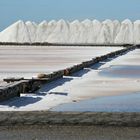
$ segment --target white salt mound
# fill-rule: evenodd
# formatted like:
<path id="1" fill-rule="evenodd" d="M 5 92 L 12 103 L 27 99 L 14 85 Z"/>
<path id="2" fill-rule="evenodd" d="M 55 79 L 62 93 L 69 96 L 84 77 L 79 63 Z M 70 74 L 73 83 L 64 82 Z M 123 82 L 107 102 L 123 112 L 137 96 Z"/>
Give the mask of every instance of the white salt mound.
<path id="1" fill-rule="evenodd" d="M 0 42 L 40 42 L 61 43 L 132 43 L 139 44 L 140 42 L 140 20 L 138 20 L 134 22 L 132 22 L 128 19 L 125 20 L 121 22 L 117 21 L 119 20 L 115 20 L 113 21 L 108 19 L 102 22 L 101 22 L 97 20 L 91 20 L 87 19 L 83 21 L 75 20 L 71 22 L 62 19 L 58 21 L 53 20 L 49 22 L 45 21 L 44 21 L 39 24 L 33 23 L 35 22 L 28 21 L 24 23 L 23 21 L 19 21 L 13 24 L 1 32 L 0 33 Z"/>

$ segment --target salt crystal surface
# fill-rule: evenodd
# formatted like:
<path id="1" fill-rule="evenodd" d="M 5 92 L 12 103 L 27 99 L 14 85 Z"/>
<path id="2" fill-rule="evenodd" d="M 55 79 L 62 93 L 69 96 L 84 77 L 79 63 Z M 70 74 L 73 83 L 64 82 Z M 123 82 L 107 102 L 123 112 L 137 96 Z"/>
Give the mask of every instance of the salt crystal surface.
<path id="1" fill-rule="evenodd" d="M 29 21 L 24 23 L 23 21 L 18 21 L 7 28 L 1 32 L 0 33 L 0 42 L 40 42 L 61 43 L 140 43 L 140 21 L 138 20 L 134 22 L 133 22 L 128 19 L 125 20 L 121 22 L 117 20 L 112 21 L 112 20 L 107 19 L 107 20 L 101 22 L 97 20 L 91 20 L 87 19 L 83 21 L 75 20 L 71 22 L 62 19 L 58 21 L 53 20 L 49 22 L 47 21 L 43 21 L 39 24 Z"/>

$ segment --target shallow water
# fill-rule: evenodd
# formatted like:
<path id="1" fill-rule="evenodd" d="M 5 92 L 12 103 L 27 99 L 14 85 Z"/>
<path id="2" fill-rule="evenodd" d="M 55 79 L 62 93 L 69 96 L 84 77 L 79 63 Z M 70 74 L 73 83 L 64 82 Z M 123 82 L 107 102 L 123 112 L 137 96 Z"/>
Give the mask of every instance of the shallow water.
<path id="1" fill-rule="evenodd" d="M 140 112 L 140 93 L 134 93 L 136 94 L 132 94 L 126 95 L 116 96 L 102 97 L 94 99 L 85 100 L 77 102 L 65 104 L 60 105 L 51 109 L 51 111 L 71 111 L 90 112 L 122 112 Z"/>
<path id="2" fill-rule="evenodd" d="M 112 66 L 111 66 L 107 68 L 102 69 L 99 73 L 99 75 L 107 77 L 107 76 L 111 77 L 124 78 L 140 78 L 140 66 L 138 65 L 114 65 Z"/>

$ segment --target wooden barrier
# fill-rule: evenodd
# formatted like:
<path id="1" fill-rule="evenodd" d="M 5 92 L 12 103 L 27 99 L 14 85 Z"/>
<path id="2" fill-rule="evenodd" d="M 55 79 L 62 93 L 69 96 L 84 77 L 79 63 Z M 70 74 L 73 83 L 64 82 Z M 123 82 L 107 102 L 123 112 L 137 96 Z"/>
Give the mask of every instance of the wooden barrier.
<path id="1" fill-rule="evenodd" d="M 123 55 L 123 54 L 132 50 L 136 48 L 136 46 L 132 46 L 132 47 L 125 48 L 114 52 L 109 53 L 105 55 L 103 55 L 99 57 L 94 58 L 91 60 L 86 61 L 81 63 L 82 64 L 75 65 L 71 67 L 65 69 L 64 71 L 64 75 L 66 76 L 71 75 L 76 72 L 84 68 L 89 67 L 95 64 L 105 60 L 109 58 L 115 57 L 116 56 Z"/>
<path id="2" fill-rule="evenodd" d="M 9 86 L 1 87 L 0 90 L 0 101 L 4 101 L 14 97 L 20 97 L 20 92 L 21 94 L 24 90 L 24 83 L 25 81 L 20 82 L 22 81 L 18 82 L 17 82 L 7 85 Z"/>
<path id="3" fill-rule="evenodd" d="M 3 79 L 8 82 L 14 82 L 5 87 L 1 87 L 0 90 L 0 101 L 8 100 L 9 99 L 15 97 L 19 97 L 20 95 L 20 93 L 30 93 L 34 92 L 40 88 L 43 85 L 47 83 L 51 82 L 55 80 L 63 77 L 64 76 L 72 75 L 72 74 L 81 70 L 84 68 L 89 67 L 101 61 L 103 61 L 109 58 L 115 57 L 116 56 L 121 55 L 136 48 L 136 46 L 132 46 L 132 47 L 125 48 L 114 52 L 109 53 L 105 55 L 103 55 L 99 57 L 94 58 L 88 61 L 83 62 L 80 64 L 75 65 L 71 67 L 67 68 L 63 70 L 52 72 L 54 73 L 47 74 L 42 74 L 42 76 L 43 77 L 30 79 L 24 79 L 23 81 L 23 78 L 17 80 L 15 79 Z M 44 75 L 44 78 L 43 76 Z M 20 82 L 17 82 L 18 81 Z"/>

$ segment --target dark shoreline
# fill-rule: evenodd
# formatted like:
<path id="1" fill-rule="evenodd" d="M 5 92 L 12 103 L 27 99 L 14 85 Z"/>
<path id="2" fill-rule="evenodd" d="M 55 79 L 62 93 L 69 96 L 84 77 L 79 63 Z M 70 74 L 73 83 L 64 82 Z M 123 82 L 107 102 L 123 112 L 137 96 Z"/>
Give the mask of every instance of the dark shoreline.
<path id="1" fill-rule="evenodd" d="M 116 47 L 121 47 L 119 46 L 125 47 L 129 47 L 135 45 L 133 44 L 126 44 L 120 43 L 122 44 L 118 43 L 120 44 L 114 43 L 110 43 L 102 44 L 96 43 L 98 44 L 94 43 L 56 43 L 42 42 L 22 42 L 24 43 L 20 42 L 0 42 L 0 45 L 7 45 L 22 46 L 88 46 L 86 47 L 91 46 L 96 46 L 94 47 L 101 46 L 107 46 L 111 47 L 109 46 Z"/>

